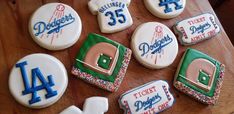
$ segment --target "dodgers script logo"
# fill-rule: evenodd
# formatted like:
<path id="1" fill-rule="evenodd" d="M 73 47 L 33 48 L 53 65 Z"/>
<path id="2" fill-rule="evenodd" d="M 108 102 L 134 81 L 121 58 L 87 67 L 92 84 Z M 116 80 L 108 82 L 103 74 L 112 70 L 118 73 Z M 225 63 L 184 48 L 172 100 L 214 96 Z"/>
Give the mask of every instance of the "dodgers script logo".
<path id="1" fill-rule="evenodd" d="M 160 102 L 162 98 L 159 94 L 158 92 L 155 96 L 151 97 L 147 97 L 147 100 L 145 101 L 139 100 L 134 103 L 134 105 L 136 108 L 136 112 L 137 112 L 143 108 L 143 110 L 147 110 L 152 108 L 156 103 Z"/>
<path id="2" fill-rule="evenodd" d="M 210 25 L 207 21 L 207 23 L 202 24 L 196 27 L 197 26 L 191 26 L 190 29 L 192 33 L 190 34 L 196 34 L 194 33 L 200 34 L 198 33 L 203 33 L 208 29 L 211 27 L 211 23 Z"/>
<path id="3" fill-rule="evenodd" d="M 41 99 L 37 94 L 37 92 L 44 89 L 47 93 L 46 95 L 45 93 L 45 98 L 47 99 L 57 95 L 57 91 L 54 91 L 51 87 L 55 85 L 53 80 L 52 75 L 47 76 L 48 80 L 48 83 L 41 72 L 39 68 L 35 68 L 31 70 L 32 86 L 30 86 L 29 81 L 26 70 L 25 66 L 27 65 L 27 61 L 22 61 L 24 62 L 18 63 L 15 65 L 17 66 L 15 67 L 20 68 L 21 73 L 25 90 L 22 91 L 22 95 L 32 94 L 31 100 L 29 100 L 29 103 L 30 105 L 38 102 L 42 100 Z M 37 85 L 37 77 L 41 84 L 42 85 Z"/>
<path id="4" fill-rule="evenodd" d="M 183 6 L 179 4 L 180 0 L 160 0 L 159 6 L 161 6 L 159 7 L 165 6 L 165 8 L 164 12 L 167 13 L 172 12 L 172 8 L 169 7 L 170 4 L 174 4 L 170 6 L 175 6 L 175 10 L 178 10 L 183 8 Z"/>
<path id="5" fill-rule="evenodd" d="M 157 61 L 158 54 L 160 58 L 163 53 L 163 48 L 170 44 L 173 40 L 168 34 L 165 36 L 163 36 L 163 28 L 160 26 L 156 26 L 153 38 L 152 39 L 150 44 L 146 42 L 144 42 L 139 45 L 139 50 L 143 53 L 141 54 L 142 58 L 144 55 L 147 59 L 148 58 L 149 54 L 151 58 L 155 58 L 155 63 L 156 65 Z M 153 56 L 156 55 L 155 57 Z"/>
<path id="6" fill-rule="evenodd" d="M 57 39 L 62 33 L 63 27 L 64 27 L 74 22 L 75 20 L 75 19 L 72 15 L 72 14 L 65 15 L 64 13 L 65 7 L 64 5 L 60 4 L 56 6 L 56 8 L 48 22 L 40 21 L 34 24 L 33 29 L 35 32 L 35 34 L 33 35 L 37 36 L 41 35 L 40 38 L 43 38 L 45 34 L 46 36 L 44 37 L 48 38 L 50 34 L 51 36 L 51 41 L 50 45 L 51 44 L 53 43 L 53 39 L 56 37 Z"/>

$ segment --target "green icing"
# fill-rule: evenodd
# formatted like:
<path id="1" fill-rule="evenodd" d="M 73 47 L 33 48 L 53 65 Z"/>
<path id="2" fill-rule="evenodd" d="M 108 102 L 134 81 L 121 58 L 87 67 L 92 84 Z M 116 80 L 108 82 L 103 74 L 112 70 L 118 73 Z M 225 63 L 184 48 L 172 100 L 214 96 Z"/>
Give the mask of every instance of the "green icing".
<path id="1" fill-rule="evenodd" d="M 203 71 L 200 71 L 199 73 L 199 77 L 198 78 L 199 82 L 207 86 L 209 83 L 210 78 L 208 74 Z"/>
<path id="2" fill-rule="evenodd" d="M 99 59 L 98 60 L 98 66 L 104 69 L 109 69 L 110 64 L 111 62 L 111 58 L 109 56 L 105 55 L 100 55 Z"/>
<path id="3" fill-rule="evenodd" d="M 214 59 L 203 53 L 194 49 L 192 49 L 188 48 L 185 53 L 183 60 L 183 62 L 181 64 L 178 74 L 179 75 L 176 80 L 179 81 L 189 87 L 207 96 L 212 97 L 214 96 L 214 94 L 216 86 L 217 82 L 216 84 L 220 71 L 220 63 Z M 185 79 L 186 77 L 186 75 L 185 75 L 189 64 L 190 64 L 193 60 L 201 58 L 208 60 L 216 66 L 216 71 L 214 79 L 214 83 L 212 84 L 211 89 L 210 91 L 206 91 L 197 87 L 198 86 L 193 85 L 190 83 Z M 201 74 L 201 76 L 204 76 L 208 74 L 206 74 Z M 200 82 L 205 84 L 206 82 L 202 81 L 204 82 Z M 183 78 L 179 76 L 183 76 L 184 78 Z"/>
<path id="4" fill-rule="evenodd" d="M 84 59 L 89 49 L 93 46 L 98 43 L 105 42 L 113 45 L 118 48 L 118 44 L 119 46 L 119 56 L 114 70 L 112 74 L 113 75 L 108 76 L 100 73 L 98 72 L 93 71 L 93 70 L 88 68 L 83 65 L 83 63 L 76 61 L 75 63 L 75 67 L 79 69 L 83 72 L 85 72 L 92 75 L 94 77 L 96 77 L 103 80 L 111 82 L 114 82 L 117 75 L 120 70 L 122 63 L 122 62 L 124 58 L 124 53 L 126 52 L 126 48 L 122 45 L 117 43 L 102 36 L 96 34 L 90 33 L 87 38 L 83 44 L 82 45 L 79 52 L 76 57 L 76 59 L 78 59 L 82 61 L 84 61 Z M 102 67 L 106 67 L 107 66 L 102 64 Z"/>

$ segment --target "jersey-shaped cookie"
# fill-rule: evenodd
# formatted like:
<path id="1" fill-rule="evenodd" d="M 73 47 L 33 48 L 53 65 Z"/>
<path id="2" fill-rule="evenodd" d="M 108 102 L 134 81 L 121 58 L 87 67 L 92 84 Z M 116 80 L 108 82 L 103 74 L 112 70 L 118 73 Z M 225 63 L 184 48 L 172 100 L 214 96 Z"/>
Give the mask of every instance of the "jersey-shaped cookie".
<path id="1" fill-rule="evenodd" d="M 47 107 L 59 100 L 65 91 L 68 83 L 67 73 L 65 68 L 63 64 L 57 59 L 56 58 L 46 54 L 31 54 L 19 60 L 16 64 L 12 69 L 9 78 L 9 89 L 14 98 L 21 104 L 28 107 L 33 108 L 42 108 Z"/>
<path id="2" fill-rule="evenodd" d="M 166 67 L 173 63 L 177 55 L 178 51 L 178 45 L 176 37 L 168 27 L 160 23 L 156 22 L 150 22 L 142 24 L 138 27 L 137 28 L 133 34 L 131 44 L 132 49 L 135 56 L 138 61 L 145 66 L 152 69 L 158 69 Z"/>
<path id="3" fill-rule="evenodd" d="M 82 79 L 90 83 L 98 86 L 109 91 L 116 91 L 120 85 L 125 75 L 131 56 L 131 50 L 118 43 L 99 35 L 95 34 L 89 34 L 86 40 L 81 47 L 79 52 L 76 57 L 76 61 L 71 73 Z"/>
<path id="4" fill-rule="evenodd" d="M 158 81 L 153 81 L 138 87 L 133 89 L 126 92 L 122 95 L 121 96 L 119 100 L 120 107 L 125 110 L 125 113 L 123 114 L 156 114 L 165 110 L 172 106 L 174 102 L 174 98 L 170 92 L 169 90 L 169 86 L 167 82 L 160 80 Z"/>
<path id="5" fill-rule="evenodd" d="M 220 31 L 220 27 L 216 24 L 214 15 L 213 15 L 209 13 L 206 13 L 204 14 L 190 18 L 184 20 L 179 22 L 174 25 L 174 30 L 179 36 L 179 41 L 180 41 L 182 45 L 188 45 L 195 44 L 202 41 L 213 37 L 219 33 Z"/>
<path id="6" fill-rule="evenodd" d="M 60 114 L 105 114 L 103 113 L 107 112 L 108 108 L 108 99 L 104 97 L 91 97 L 87 99 L 86 98 L 85 103 L 83 107 L 83 111 L 80 110 L 80 109 L 73 105 L 62 111 Z"/>
<path id="7" fill-rule="evenodd" d="M 42 6 L 35 11 L 32 16 L 29 23 L 29 31 L 34 41 L 42 47 L 45 48 L 49 50 L 61 50 L 69 47 L 76 43 L 77 39 L 78 40 L 81 33 L 82 25 L 81 21 L 79 16 L 74 9 L 69 6 L 65 4 L 59 3 L 49 3 Z"/>
<path id="8" fill-rule="evenodd" d="M 186 0 L 144 0 L 145 5 L 148 10 L 154 15 L 161 18 L 168 19 L 173 18 L 179 15 L 183 12 L 184 8 L 185 8 Z"/>
<path id="9" fill-rule="evenodd" d="M 218 99 L 223 80 L 224 74 L 224 65 L 219 62 L 216 60 L 203 53 L 193 49 L 187 49 L 178 67 L 177 72 L 175 76 L 174 82 L 174 86 L 179 90 L 191 96 L 201 102 L 207 104 L 215 104 Z"/>
<path id="10" fill-rule="evenodd" d="M 129 6 L 131 0 L 90 0 L 88 4 L 91 13 L 98 16 L 98 20 L 101 31 L 101 32 L 106 33 L 112 33 L 120 31 L 125 29 L 131 26 L 133 23 L 131 16 L 128 10 L 128 6 Z"/>

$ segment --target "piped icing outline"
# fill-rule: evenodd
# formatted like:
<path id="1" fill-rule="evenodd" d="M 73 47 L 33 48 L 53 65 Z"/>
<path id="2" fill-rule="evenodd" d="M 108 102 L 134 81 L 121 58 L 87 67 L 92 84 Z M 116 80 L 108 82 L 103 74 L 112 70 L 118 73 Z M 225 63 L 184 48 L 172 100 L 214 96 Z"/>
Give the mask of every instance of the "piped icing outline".
<path id="1" fill-rule="evenodd" d="M 215 14 L 214 16 L 213 14 L 209 12 L 206 12 L 204 13 L 190 17 L 182 20 L 175 23 L 172 28 L 175 34 L 178 35 L 178 39 L 181 45 L 187 46 L 196 44 L 201 42 L 212 38 L 219 34 L 221 31 L 221 29 L 217 22 L 217 20 L 215 18 Z M 203 39 L 196 42 L 191 43 L 187 43 L 182 40 L 183 35 L 184 37 L 183 32 L 180 31 L 176 28 L 179 23 L 186 20 L 196 17 L 198 17 L 202 15 L 206 15 L 204 14 L 208 14 L 212 15 L 212 17 L 214 18 L 213 22 L 212 20 L 211 23 L 216 26 L 215 28 L 217 27 L 219 30 L 216 34 L 210 37 L 203 38 Z M 188 39 L 188 36 L 187 37 Z"/>
<path id="2" fill-rule="evenodd" d="M 123 55 L 123 59 L 120 61 L 118 59 L 118 61 L 120 65 L 119 69 L 113 81 L 102 79 L 84 71 L 83 71 L 75 65 L 72 68 L 72 69 L 71 73 L 77 77 L 82 79 L 89 83 L 93 84 L 99 87 L 107 90 L 111 92 L 113 92 L 117 91 L 124 77 L 129 63 L 131 58 L 131 53 L 133 52 L 129 49 L 118 43 L 108 39 L 106 37 L 95 34 L 91 33 L 93 34 L 89 34 L 89 35 L 93 35 L 92 39 L 96 35 L 102 39 L 108 40 L 110 42 L 117 44 L 123 48 L 124 50 Z"/>
<path id="3" fill-rule="evenodd" d="M 174 78 L 174 82 L 173 84 L 175 88 L 184 93 L 201 102 L 205 104 L 212 105 L 213 105 L 217 102 L 220 92 L 220 91 L 223 81 L 224 76 L 225 68 L 224 64 L 219 63 L 218 61 L 203 53 L 194 49 L 188 48 L 182 58 L 179 65 Z M 215 85 L 212 85 L 212 87 L 215 86 L 213 92 L 211 96 L 206 95 L 188 86 L 188 85 L 181 82 L 177 80 L 179 76 L 178 76 L 181 69 L 181 67 L 184 61 L 185 56 L 186 56 L 188 51 L 192 51 L 196 53 L 197 54 L 202 54 L 200 55 L 205 56 L 211 60 L 208 61 L 212 60 L 217 63 L 216 66 L 216 68 L 219 67 L 219 71 L 216 75 L 216 80 L 214 82 Z M 196 60 L 197 58 L 196 58 L 192 60 Z M 204 57 L 200 57 L 198 58 L 203 58 Z M 186 72 L 185 70 L 184 72 Z"/>
<path id="4" fill-rule="evenodd" d="M 154 80 L 156 81 L 152 81 L 147 83 L 134 88 L 125 92 L 119 97 L 118 101 L 120 108 L 124 110 L 124 114 L 132 114 L 131 110 L 129 109 L 129 105 L 125 102 L 127 101 L 123 102 L 126 104 L 122 104 L 121 101 L 124 96 L 130 93 L 138 90 L 145 87 L 146 86 L 151 85 L 149 84 L 161 82 L 165 83 L 168 88 L 166 89 L 168 89 L 167 93 L 168 91 L 167 95 L 168 97 L 168 94 L 172 96 L 173 101 L 171 105 L 170 107 L 170 105 L 166 108 L 156 113 L 158 113 L 162 112 L 170 108 L 171 107 L 172 107 L 176 100 L 172 94 L 170 90 L 170 87 L 167 81 L 163 80 Z M 165 91 L 165 90 L 163 87 L 164 91 Z"/>

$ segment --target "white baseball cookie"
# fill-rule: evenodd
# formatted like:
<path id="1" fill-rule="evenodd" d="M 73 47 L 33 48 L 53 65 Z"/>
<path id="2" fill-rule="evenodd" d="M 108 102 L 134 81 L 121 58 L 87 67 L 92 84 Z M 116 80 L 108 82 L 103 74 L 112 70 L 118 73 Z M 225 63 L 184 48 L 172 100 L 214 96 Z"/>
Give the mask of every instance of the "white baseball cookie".
<path id="1" fill-rule="evenodd" d="M 186 0 L 144 0 L 145 5 L 148 10 L 154 15 L 160 18 L 168 19 L 173 18 L 181 14 L 184 10 L 186 2 Z"/>
<path id="2" fill-rule="evenodd" d="M 68 81 L 67 72 L 63 64 L 57 59 L 56 58 L 46 54 L 32 54 L 25 57 L 24 57 L 17 62 L 12 69 L 9 78 L 9 89 L 14 98 L 21 104 L 27 107 L 34 108 L 44 108 L 49 106 L 53 104 L 61 98 L 67 87 Z"/>
<path id="3" fill-rule="evenodd" d="M 154 69 L 158 69 L 166 67 L 173 63 L 177 55 L 178 51 L 178 45 L 176 37 L 168 27 L 160 23 L 156 22 L 149 22 L 143 24 L 138 27 L 137 28 L 133 34 L 132 38 L 131 43 L 132 50 L 136 58 L 140 63 L 149 68 Z"/>
<path id="4" fill-rule="evenodd" d="M 45 48 L 49 50 L 61 50 L 69 47 L 76 43 L 76 42 L 79 38 L 81 33 L 82 25 L 80 18 L 76 11 L 69 6 L 65 4 L 59 3 L 49 3 L 42 6 L 35 11 L 32 16 L 29 23 L 29 31 L 34 41 L 42 47 Z"/>

